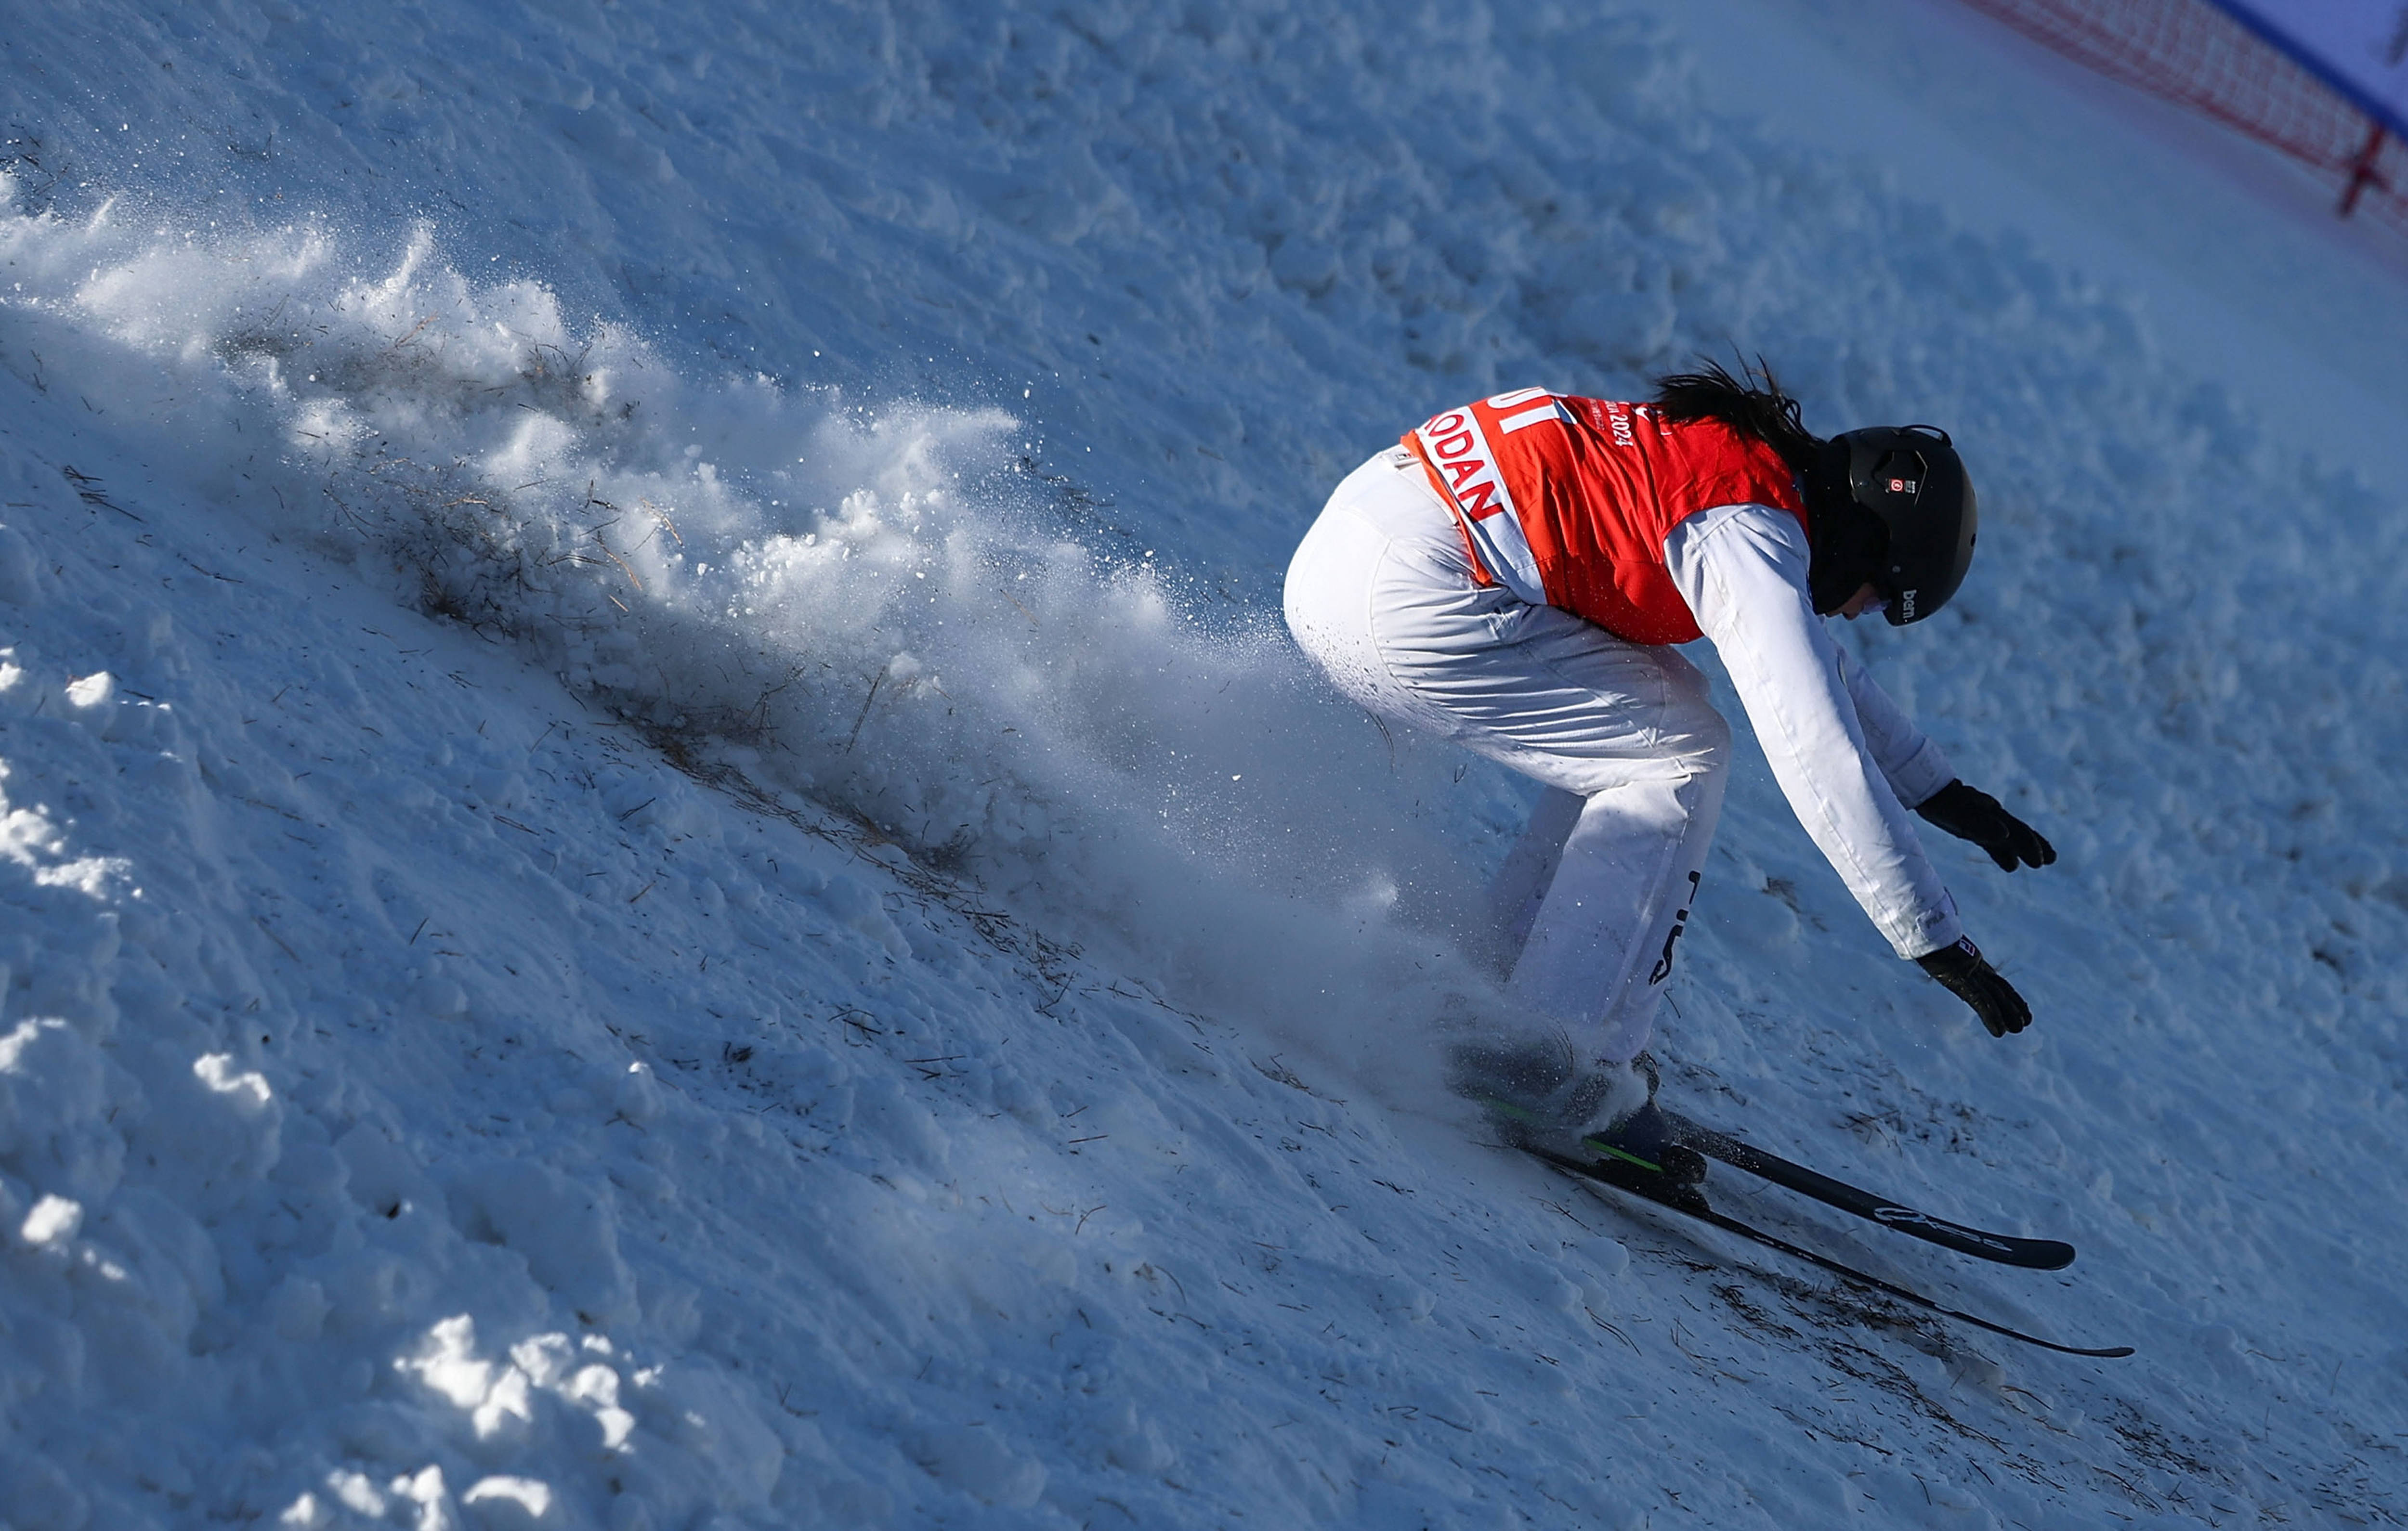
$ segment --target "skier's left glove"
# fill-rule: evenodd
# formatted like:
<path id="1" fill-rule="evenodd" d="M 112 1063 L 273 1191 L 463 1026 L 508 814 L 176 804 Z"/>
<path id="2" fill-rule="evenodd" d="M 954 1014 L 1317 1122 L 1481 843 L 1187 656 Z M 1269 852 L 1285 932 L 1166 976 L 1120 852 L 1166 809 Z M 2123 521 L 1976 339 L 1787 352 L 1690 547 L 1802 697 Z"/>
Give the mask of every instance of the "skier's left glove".
<path id="1" fill-rule="evenodd" d="M 2051 865 L 2057 857 L 2051 844 L 2035 830 L 2004 808 L 1996 798 L 1957 780 L 1953 780 L 1914 810 L 1936 827 L 1979 845 L 2005 870 L 2012 872 L 2021 864 L 2036 867 Z"/>
<path id="2" fill-rule="evenodd" d="M 2004 977 L 1995 970 L 1969 937 L 1961 937 L 1955 944 L 1913 959 L 1925 970 L 1971 1009 L 1994 1038 L 2023 1031 L 2032 1021 L 2028 1006 Z"/>

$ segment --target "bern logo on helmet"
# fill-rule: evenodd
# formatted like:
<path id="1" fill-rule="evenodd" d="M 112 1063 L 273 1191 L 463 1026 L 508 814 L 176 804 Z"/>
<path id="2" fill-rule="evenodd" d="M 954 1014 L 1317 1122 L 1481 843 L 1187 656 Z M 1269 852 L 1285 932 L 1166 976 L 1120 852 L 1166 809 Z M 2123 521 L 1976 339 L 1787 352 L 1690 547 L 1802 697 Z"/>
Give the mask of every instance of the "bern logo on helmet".
<path id="1" fill-rule="evenodd" d="M 1918 590 L 1907 589 L 1899 593 L 1900 619 L 1902 622 L 1915 620 L 1917 606 Z"/>

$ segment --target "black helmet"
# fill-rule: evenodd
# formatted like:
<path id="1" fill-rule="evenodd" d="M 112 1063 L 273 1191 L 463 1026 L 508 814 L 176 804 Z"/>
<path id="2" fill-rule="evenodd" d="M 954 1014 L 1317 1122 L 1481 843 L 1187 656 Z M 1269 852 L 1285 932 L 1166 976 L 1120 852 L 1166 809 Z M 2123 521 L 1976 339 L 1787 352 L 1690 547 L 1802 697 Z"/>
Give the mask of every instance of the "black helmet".
<path id="1" fill-rule="evenodd" d="M 1918 621 L 1942 607 L 1959 588 L 1971 561 L 1977 528 L 1976 494 L 1946 432 L 1928 424 L 1851 430 L 1826 442 L 1815 474 L 1829 499 L 1868 510 L 1885 529 L 1885 550 L 1870 579 L 1886 601 L 1885 618 L 1894 626 Z"/>

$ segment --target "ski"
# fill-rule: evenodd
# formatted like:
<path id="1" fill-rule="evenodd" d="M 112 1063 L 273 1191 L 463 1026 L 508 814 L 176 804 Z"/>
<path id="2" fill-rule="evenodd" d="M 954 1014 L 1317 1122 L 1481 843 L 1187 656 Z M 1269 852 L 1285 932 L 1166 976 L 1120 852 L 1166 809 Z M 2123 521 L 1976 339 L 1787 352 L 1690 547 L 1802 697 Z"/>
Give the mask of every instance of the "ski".
<path id="1" fill-rule="evenodd" d="M 1674 1140 L 1713 1159 L 1836 1209 L 1961 1253 L 2006 1265 L 2040 1270 L 2062 1269 L 2076 1258 L 2073 1247 L 2064 1241 L 2024 1238 L 1984 1231 L 1949 1222 L 1825 1175 L 1668 1110 L 1663 1111 Z"/>
<path id="2" fill-rule="evenodd" d="M 2014 1340 L 2061 1353 L 2090 1358 L 2123 1358 L 2136 1353 L 2132 1346 L 2085 1348 L 2057 1342 L 1943 1305 L 1934 1299 L 1785 1240 L 1711 1208 L 1698 1188 L 1666 1186 L 1661 1177 L 1605 1160 L 1585 1162 L 1534 1146 L 1525 1150 L 1560 1170 L 1592 1182 L 1602 1184 L 1808 1263 L 1858 1285 L 1864 1286 L 1927 1310 Z"/>

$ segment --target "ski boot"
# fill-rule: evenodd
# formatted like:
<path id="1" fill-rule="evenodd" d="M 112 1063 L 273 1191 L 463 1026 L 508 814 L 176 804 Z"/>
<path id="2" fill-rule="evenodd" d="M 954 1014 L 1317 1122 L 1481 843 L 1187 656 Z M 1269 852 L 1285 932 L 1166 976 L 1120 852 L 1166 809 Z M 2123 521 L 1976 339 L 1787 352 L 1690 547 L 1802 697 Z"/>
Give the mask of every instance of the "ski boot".
<path id="1" fill-rule="evenodd" d="M 1565 1158 L 1606 1162 L 1668 1188 L 1695 1187 L 1705 1176 L 1705 1159 L 1694 1149 L 1673 1140 L 1670 1123 L 1653 1102 L 1659 1076 L 1653 1059 L 1643 1052 L 1626 1066 L 1580 1065 L 1563 1038 L 1522 1042 L 1458 1044 L 1449 1054 L 1449 1083 L 1454 1092 L 1480 1105 L 1512 1145 Z"/>

